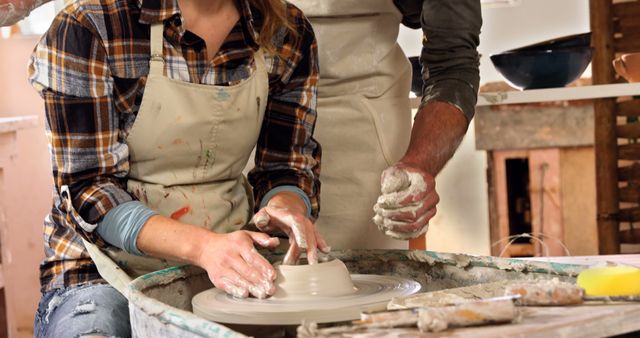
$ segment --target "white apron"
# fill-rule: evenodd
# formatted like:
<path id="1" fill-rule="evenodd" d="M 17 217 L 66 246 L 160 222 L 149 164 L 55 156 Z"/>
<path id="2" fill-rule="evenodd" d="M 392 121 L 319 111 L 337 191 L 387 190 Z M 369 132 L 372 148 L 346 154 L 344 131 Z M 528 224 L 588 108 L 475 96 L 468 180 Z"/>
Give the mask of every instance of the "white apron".
<path id="1" fill-rule="evenodd" d="M 217 232 L 230 232 L 242 228 L 251 217 L 253 206 L 250 188 L 242 172 L 257 141 L 265 112 L 268 93 L 268 76 L 263 55 L 260 50 L 254 56 L 256 68 L 250 78 L 235 86 L 218 86 L 195 84 L 170 79 L 164 76 L 163 45 L 163 24 L 156 24 L 151 26 L 151 54 L 150 69 L 140 110 L 127 139 L 130 155 L 130 170 L 127 190 L 150 208 L 164 216 L 178 219 L 183 222 L 207 228 Z M 85 241 L 86 246 L 102 277 L 125 295 L 126 285 L 137 276 L 171 266 L 177 263 L 154 258 L 133 256 L 115 248 L 102 251 L 94 245 Z"/>
<path id="2" fill-rule="evenodd" d="M 391 0 L 289 0 L 295 5 L 302 9 L 311 22 L 318 42 L 320 73 L 320 80 L 318 88 L 318 116 L 314 135 L 322 146 L 321 195 L 321 211 L 316 226 L 333 249 L 364 248 L 407 248 L 407 242 L 392 239 L 382 233 L 372 221 L 374 205 L 380 193 L 380 176 L 383 170 L 397 161 L 404 155 L 409 143 L 411 128 L 411 112 L 409 98 L 411 79 L 411 65 L 396 41 L 402 16 Z"/>

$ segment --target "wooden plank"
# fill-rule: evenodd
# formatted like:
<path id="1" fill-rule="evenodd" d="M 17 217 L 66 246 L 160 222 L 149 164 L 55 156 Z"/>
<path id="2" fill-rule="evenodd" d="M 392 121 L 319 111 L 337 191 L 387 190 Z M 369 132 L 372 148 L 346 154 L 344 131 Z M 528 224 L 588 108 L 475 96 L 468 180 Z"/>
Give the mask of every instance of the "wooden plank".
<path id="1" fill-rule="evenodd" d="M 596 160 L 597 206 L 599 254 L 614 254 L 620 252 L 618 223 L 616 217 L 619 207 L 618 201 L 617 176 L 617 140 L 615 134 L 615 99 L 599 99 L 594 101 L 595 138 Z M 592 35 L 591 43 L 594 50 L 592 61 L 592 81 L 594 85 L 602 85 L 612 83 L 615 77 L 611 61 L 614 57 L 613 39 L 612 5 L 610 0 L 590 0 L 590 23 Z M 617 92 L 615 96 L 626 95 Z"/>
<path id="2" fill-rule="evenodd" d="M 535 256 L 535 246 L 531 243 L 514 243 L 509 246 L 506 252 L 506 257 L 528 257 Z"/>
<path id="3" fill-rule="evenodd" d="M 619 189 L 619 198 L 621 202 L 636 203 L 640 203 L 640 187 L 634 186 L 628 186 Z"/>
<path id="4" fill-rule="evenodd" d="M 640 95 L 640 83 L 614 83 L 615 79 L 613 68 L 610 64 L 613 59 L 613 50 L 610 49 L 611 55 L 608 60 L 611 71 L 611 76 L 607 82 L 595 83 L 590 86 L 540 89 L 533 89 L 521 91 L 514 90 L 510 91 L 489 92 L 479 93 L 477 106 L 483 106 L 500 105 L 529 103 L 579 100 Z M 412 99 L 412 106 L 416 108 L 417 99 Z M 609 43 L 613 44 L 613 40 Z"/>
<path id="5" fill-rule="evenodd" d="M 628 181 L 636 181 L 640 180 L 640 163 L 634 163 L 634 164 L 618 168 L 618 178 L 621 182 Z"/>
<path id="6" fill-rule="evenodd" d="M 591 147 L 581 147 L 579 148 L 564 148 L 560 150 L 560 161 L 561 175 L 560 182 L 561 186 L 560 190 L 563 201 L 562 206 L 563 241 L 572 255 L 598 255 L 598 230 L 596 217 L 596 195 L 595 150 Z"/>
<path id="7" fill-rule="evenodd" d="M 533 149 L 552 147 L 573 147 L 594 145 L 594 110 L 592 105 L 579 105 L 581 106 L 553 107 L 519 106 L 512 109 L 497 110 L 486 107 L 481 107 L 477 109 L 474 123 L 476 148 L 484 150 Z"/>
<path id="8" fill-rule="evenodd" d="M 23 129 L 29 128 L 33 128 L 37 127 L 38 117 L 34 115 L 29 116 L 5 117 L 0 117 L 0 133 L 4 133 L 13 132 Z"/>
<path id="9" fill-rule="evenodd" d="M 617 53 L 632 53 L 640 51 L 640 33 L 625 32 L 621 37 L 614 39 L 614 48 Z"/>
<path id="10" fill-rule="evenodd" d="M 619 210 L 618 216 L 618 220 L 621 222 L 636 222 L 640 221 L 640 207 L 633 207 L 631 208 L 624 208 Z"/>
<path id="11" fill-rule="evenodd" d="M 536 241 L 535 244 L 536 250 L 536 254 L 547 256 L 558 256 L 567 255 L 562 244 L 564 240 L 564 228 L 562 222 L 562 210 L 563 206 L 560 185 L 560 151 L 557 147 L 543 150 L 533 150 L 529 152 L 529 184 L 533 234 L 544 241 L 544 245 Z"/>
<path id="12" fill-rule="evenodd" d="M 640 243 L 640 229 L 626 229 L 628 230 L 624 230 L 620 231 L 620 237 L 621 243 Z"/>
<path id="13" fill-rule="evenodd" d="M 630 161 L 640 160 L 640 144 L 625 144 L 618 146 L 618 159 L 623 160 L 632 160 Z"/>
<path id="14" fill-rule="evenodd" d="M 620 102 L 616 104 L 616 112 L 618 116 L 636 116 L 634 117 L 640 116 L 640 100 L 630 100 L 626 101 Z"/>
<path id="15" fill-rule="evenodd" d="M 409 241 L 409 250 L 426 250 L 426 234 L 423 234 L 417 238 L 411 239 Z"/>
<path id="16" fill-rule="evenodd" d="M 640 29 L 640 22 L 637 17 L 640 17 L 640 13 L 639 13 L 634 16 L 630 16 L 626 15 L 627 16 L 617 18 L 614 22 L 614 32 L 624 34 L 625 32 L 629 32 Z M 640 12 L 636 10 L 633 12 Z"/>
<path id="17" fill-rule="evenodd" d="M 626 2 L 620 2 L 612 4 L 612 13 L 613 17 L 620 20 L 623 19 L 637 19 L 640 15 L 640 2 L 636 1 L 628 1 Z"/>
<path id="18" fill-rule="evenodd" d="M 547 338 L 553 337 L 574 338 L 590 338 L 615 336 L 640 330 L 640 323 L 637 319 L 640 314 L 640 305 L 634 304 L 608 305 L 591 305 L 555 307 L 531 307 L 521 308 L 522 318 L 518 323 L 451 329 L 437 333 L 422 333 L 415 329 L 385 329 L 377 331 L 359 332 L 353 335 L 361 338 L 390 337 L 414 337 L 433 338 L 437 337 L 458 338 L 465 338 L 469 337 L 480 338 L 508 337 Z M 638 335 L 628 335 L 627 337 L 634 337 Z"/>
<path id="19" fill-rule="evenodd" d="M 506 175 L 506 159 L 520 159 L 528 157 L 528 151 L 494 151 L 493 154 L 493 159 L 495 194 L 495 198 L 497 218 L 498 225 L 491 237 L 492 252 L 496 257 L 500 254 L 508 242 L 510 234 L 509 223 L 508 198 Z"/>
<path id="20" fill-rule="evenodd" d="M 496 162 L 494 158 L 494 151 L 487 151 L 487 169 L 486 173 L 488 201 L 489 212 L 490 240 L 491 247 L 490 248 L 492 256 L 499 256 L 501 251 L 504 246 L 499 244 L 500 236 L 500 229 L 498 209 L 497 192 L 498 189 L 497 182 Z"/>
<path id="21" fill-rule="evenodd" d="M 640 267 L 640 254 L 615 254 L 617 255 L 577 256 L 545 257 L 519 258 L 525 260 L 540 261 L 560 263 L 571 264 L 588 265 L 592 266 L 599 265 L 611 264 L 609 263 L 636 266 Z"/>
<path id="22" fill-rule="evenodd" d="M 626 123 L 628 124 L 617 125 L 616 128 L 616 135 L 620 138 L 635 139 L 640 138 L 640 123 Z"/>

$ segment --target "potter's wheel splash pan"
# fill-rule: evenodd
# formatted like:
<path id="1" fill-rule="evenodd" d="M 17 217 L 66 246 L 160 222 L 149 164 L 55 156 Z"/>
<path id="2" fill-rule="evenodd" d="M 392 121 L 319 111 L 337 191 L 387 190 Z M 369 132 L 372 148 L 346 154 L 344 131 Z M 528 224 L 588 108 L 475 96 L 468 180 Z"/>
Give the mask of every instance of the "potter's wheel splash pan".
<path id="1" fill-rule="evenodd" d="M 299 325 L 303 320 L 321 323 L 355 320 L 360 318 L 360 313 L 364 311 L 373 311 L 386 309 L 386 305 L 391 298 L 411 295 L 420 291 L 421 285 L 413 280 L 392 276 L 370 275 L 361 275 L 355 274 L 351 276 L 354 286 L 358 289 L 355 293 L 343 296 L 331 297 L 320 297 L 301 299 L 275 299 L 235 298 L 216 288 L 207 290 L 196 295 L 192 298 L 193 311 L 196 315 L 219 323 L 236 324 L 271 325 Z"/>

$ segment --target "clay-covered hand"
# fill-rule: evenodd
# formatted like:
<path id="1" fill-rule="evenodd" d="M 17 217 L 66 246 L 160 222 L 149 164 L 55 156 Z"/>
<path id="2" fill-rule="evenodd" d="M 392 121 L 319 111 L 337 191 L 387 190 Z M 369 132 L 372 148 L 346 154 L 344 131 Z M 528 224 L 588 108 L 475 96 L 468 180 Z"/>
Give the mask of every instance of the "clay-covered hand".
<path id="1" fill-rule="evenodd" d="M 22 19 L 28 16 L 31 11 L 37 7 L 52 0 L 0 0 L 0 27 L 5 26 L 10 26 L 16 23 Z"/>
<path id="2" fill-rule="evenodd" d="M 283 260 L 283 264 L 288 265 L 293 265 L 297 263 L 301 253 L 301 249 L 306 250 L 307 258 L 309 264 L 316 264 L 318 261 L 317 249 L 325 253 L 329 252 L 330 248 L 320 234 L 312 221 L 306 217 L 306 207 L 303 202 L 297 194 L 290 192 L 280 192 L 272 197 L 266 206 L 259 210 L 252 219 L 257 228 L 266 233 L 273 234 L 280 232 L 285 233 L 289 238 L 290 246 Z"/>
<path id="3" fill-rule="evenodd" d="M 236 231 L 228 234 L 211 233 L 211 238 L 200 254 L 197 264 L 206 270 L 210 279 L 216 287 L 238 298 L 245 298 L 250 295 L 262 299 L 275 293 L 274 281 L 276 277 L 275 268 L 254 248 L 254 243 L 264 248 L 274 248 L 278 246 L 279 240 L 263 233 L 247 231 Z"/>
<path id="4" fill-rule="evenodd" d="M 401 162 L 383 171 L 381 178 L 381 187 L 382 193 L 374 207 L 375 215 L 373 220 L 381 231 L 387 235 L 397 239 L 406 239 L 415 238 L 428 231 L 428 222 L 436 214 L 436 206 L 439 201 L 439 197 L 435 189 L 435 181 L 432 175 L 416 167 Z"/>

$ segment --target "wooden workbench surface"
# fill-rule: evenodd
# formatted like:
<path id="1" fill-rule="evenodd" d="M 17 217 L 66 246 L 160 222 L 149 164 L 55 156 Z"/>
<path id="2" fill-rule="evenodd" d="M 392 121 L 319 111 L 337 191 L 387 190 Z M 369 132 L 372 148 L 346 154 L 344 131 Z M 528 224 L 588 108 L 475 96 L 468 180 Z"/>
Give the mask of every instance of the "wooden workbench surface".
<path id="1" fill-rule="evenodd" d="M 554 307 L 530 307 L 522 308 L 523 318 L 519 323 L 514 324 L 455 329 L 439 333 L 420 333 L 415 329 L 394 330 L 385 332 L 385 336 L 392 337 L 446 337 L 450 338 L 467 337 L 521 337 L 544 338 L 561 337 L 565 338 L 574 337 L 603 337 L 627 333 L 640 330 L 640 304 L 621 303 L 606 305 L 591 303 L 580 306 Z M 611 255 L 605 256 L 549 257 L 526 258 L 528 260 L 534 260 L 576 264 L 595 265 L 614 263 L 640 266 L 640 255 Z M 357 337 L 379 337 L 382 332 L 372 332 L 365 334 L 358 334 Z"/>
<path id="2" fill-rule="evenodd" d="M 524 319 L 517 324 L 450 330 L 445 336 L 450 337 L 508 337 L 519 336 L 548 338 L 553 337 L 603 337 L 635 331 L 640 331 L 640 304 L 629 304 L 620 303 L 613 305 L 602 305 L 590 304 L 581 306 L 563 307 L 534 307 L 524 308 Z M 548 257 L 527 258 L 532 260 L 547 261 L 562 263 L 593 265 L 612 263 L 640 266 L 640 255 L 607 255 L 603 256 Z M 430 337 L 443 336 L 430 334 L 424 337 Z"/>

